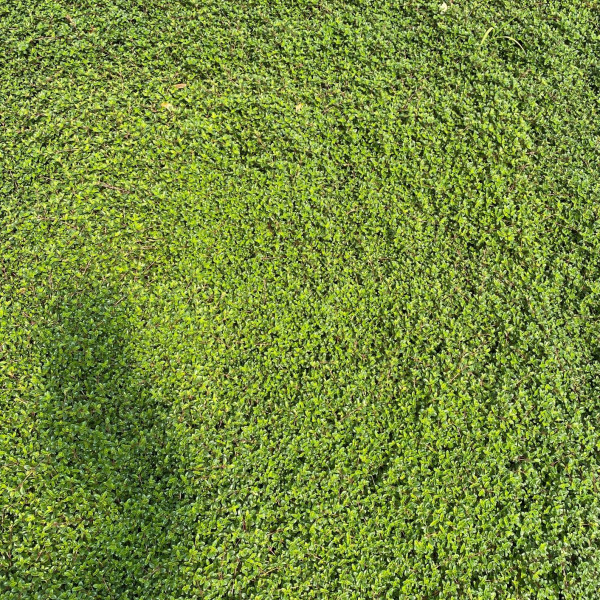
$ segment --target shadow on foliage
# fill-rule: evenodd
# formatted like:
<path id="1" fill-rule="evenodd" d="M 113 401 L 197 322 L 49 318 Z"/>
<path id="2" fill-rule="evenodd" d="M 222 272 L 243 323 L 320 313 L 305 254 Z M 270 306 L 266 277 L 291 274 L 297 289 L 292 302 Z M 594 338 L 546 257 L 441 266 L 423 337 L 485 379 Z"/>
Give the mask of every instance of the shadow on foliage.
<path id="1" fill-rule="evenodd" d="M 42 332 L 42 348 L 46 363 L 44 367 L 44 395 L 37 415 L 42 449 L 52 466 L 52 478 L 42 495 L 54 521 L 67 525 L 52 543 L 62 548 L 63 563 L 54 565 L 54 583 L 60 580 L 70 594 L 78 588 L 80 597 L 115 597 L 124 598 L 153 597 L 165 583 L 165 572 L 172 581 L 174 568 L 173 545 L 182 540 L 178 521 L 182 500 L 177 484 L 177 466 L 169 454 L 167 410 L 156 401 L 135 357 L 132 330 L 126 303 L 121 303 L 108 291 L 93 296 L 77 294 L 66 297 L 61 307 L 50 315 L 51 325 Z"/>

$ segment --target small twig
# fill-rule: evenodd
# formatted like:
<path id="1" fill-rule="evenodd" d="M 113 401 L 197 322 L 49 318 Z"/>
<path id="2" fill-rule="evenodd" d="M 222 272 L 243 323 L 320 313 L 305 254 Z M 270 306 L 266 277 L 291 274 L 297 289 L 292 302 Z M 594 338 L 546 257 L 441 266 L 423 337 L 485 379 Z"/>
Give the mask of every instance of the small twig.
<path id="1" fill-rule="evenodd" d="M 125 194 L 129 194 L 132 192 L 131 191 L 121 188 L 102 182 L 97 182 L 98 186 L 113 190 L 118 191 Z"/>

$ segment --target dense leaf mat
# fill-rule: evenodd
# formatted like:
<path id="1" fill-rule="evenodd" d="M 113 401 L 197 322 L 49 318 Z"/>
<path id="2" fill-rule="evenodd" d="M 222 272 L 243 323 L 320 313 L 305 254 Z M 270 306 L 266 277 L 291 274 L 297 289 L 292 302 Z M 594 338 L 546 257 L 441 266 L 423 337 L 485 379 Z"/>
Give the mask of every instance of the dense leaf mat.
<path id="1" fill-rule="evenodd" d="M 600 593 L 600 396 L 599 297 L 600 4 L 594 1 L 534 2 L 289 0 L 7 0 L 0 5 L 1 189 L 0 287 L 0 594 L 3 599 L 378 598 L 597 598 Z"/>

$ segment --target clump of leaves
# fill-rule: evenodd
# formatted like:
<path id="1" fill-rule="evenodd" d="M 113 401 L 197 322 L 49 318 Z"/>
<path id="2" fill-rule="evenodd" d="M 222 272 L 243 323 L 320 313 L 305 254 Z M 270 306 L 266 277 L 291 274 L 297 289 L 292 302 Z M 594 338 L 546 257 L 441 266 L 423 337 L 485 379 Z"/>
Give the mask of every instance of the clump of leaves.
<path id="1" fill-rule="evenodd" d="M 0 8 L 0 26 L 6 58 L 0 67 L 2 109 L 0 280 L 0 588 L 3 598 L 582 598 L 598 595 L 599 340 L 598 111 L 599 12 L 592 2 L 546 4 L 453 2 L 265 2 L 53 1 L 11 0 Z"/>

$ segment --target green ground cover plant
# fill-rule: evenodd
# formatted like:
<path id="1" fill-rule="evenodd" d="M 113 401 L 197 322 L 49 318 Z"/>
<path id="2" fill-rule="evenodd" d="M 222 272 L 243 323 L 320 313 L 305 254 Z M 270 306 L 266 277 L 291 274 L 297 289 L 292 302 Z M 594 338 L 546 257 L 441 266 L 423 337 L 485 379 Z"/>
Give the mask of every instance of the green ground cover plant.
<path id="1" fill-rule="evenodd" d="M 600 595 L 600 257 L 600 4 L 596 1 L 448 1 L 256 0 L 6 0 L 0 4 L 0 448 L 0 598 L 5 599 L 384 599 L 480 598 L 593 599 Z"/>

